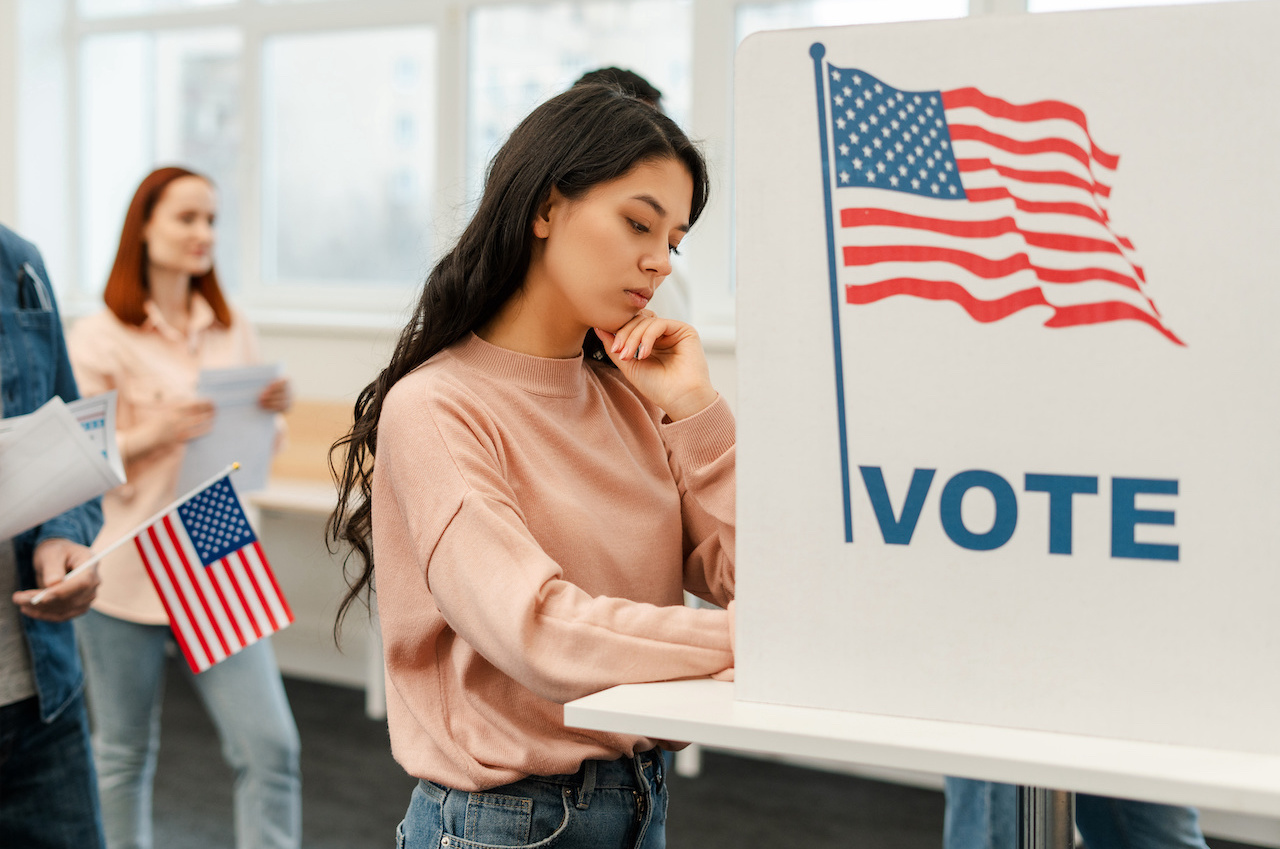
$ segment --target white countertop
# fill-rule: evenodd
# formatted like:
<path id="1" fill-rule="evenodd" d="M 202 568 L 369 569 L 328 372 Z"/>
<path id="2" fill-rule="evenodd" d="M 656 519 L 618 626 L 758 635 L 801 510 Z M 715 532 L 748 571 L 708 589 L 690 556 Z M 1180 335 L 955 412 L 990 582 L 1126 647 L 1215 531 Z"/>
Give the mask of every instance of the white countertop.
<path id="1" fill-rule="evenodd" d="M 734 701 L 734 684 L 706 680 L 620 686 L 567 704 L 564 712 L 567 726 L 622 732 L 738 750 L 831 759 L 870 766 L 889 767 L 1177 804 L 1187 804 L 1251 814 L 1280 815 L 1280 757 L 946 722 Z"/>

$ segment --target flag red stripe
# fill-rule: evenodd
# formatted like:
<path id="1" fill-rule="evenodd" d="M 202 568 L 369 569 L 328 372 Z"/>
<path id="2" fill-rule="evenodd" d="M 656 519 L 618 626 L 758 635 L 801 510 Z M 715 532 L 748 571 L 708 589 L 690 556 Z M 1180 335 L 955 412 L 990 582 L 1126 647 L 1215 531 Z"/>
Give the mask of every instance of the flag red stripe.
<path id="1" fill-rule="evenodd" d="M 1051 283 L 1073 283 L 1104 279 L 1142 292 L 1136 279 L 1111 270 L 1098 268 L 1052 269 L 1034 265 L 1027 254 L 1019 253 L 997 260 L 954 249 L 914 245 L 891 245 L 886 246 L 845 246 L 843 250 L 845 266 L 862 266 L 885 262 L 946 262 L 959 266 L 984 279 L 996 279 L 1021 271 L 1031 271 L 1038 279 Z"/>
<path id="2" fill-rule="evenodd" d="M 178 584 L 173 566 L 163 552 L 156 529 L 156 525 L 152 525 L 146 529 L 157 558 L 165 572 L 182 608 L 182 617 L 191 627 L 205 657 L 211 662 L 213 658 L 213 654 L 200 628 L 194 618 L 186 596 Z M 175 632 L 175 637 L 187 658 L 190 668 L 197 672 L 206 667 L 206 664 L 196 662 L 180 631 L 170 628 Z M 166 604 L 166 611 L 172 623 L 174 618 L 172 610 Z"/>
<path id="3" fill-rule="evenodd" d="M 1018 311 L 1033 306 L 1049 306 L 1055 312 L 1044 324 L 1050 327 L 1079 326 L 1121 320 L 1136 320 L 1147 324 L 1178 345 L 1185 345 L 1177 336 L 1163 326 L 1158 319 L 1129 304 L 1121 302 L 1105 302 L 1067 306 L 1055 306 L 1047 302 L 1038 288 L 1022 290 L 992 301 L 985 301 L 975 298 L 963 287 L 954 282 L 925 280 L 916 278 L 896 278 L 867 285 L 846 285 L 846 299 L 849 304 L 866 304 L 898 295 L 904 295 L 939 301 L 950 301 L 959 305 L 975 320 L 985 323 L 1001 320 Z"/>
<path id="4" fill-rule="evenodd" d="M 137 551 L 157 592 L 171 625 L 175 640 L 179 646 L 190 668 L 197 673 L 203 668 L 203 663 L 195 657 L 187 641 L 182 634 L 180 623 L 180 618 L 176 616 L 170 601 L 169 595 L 162 587 L 160 581 L 156 576 L 155 569 L 141 539 L 144 531 L 133 539 Z"/>
<path id="5" fill-rule="evenodd" d="M 1096 181 L 1091 182 L 1070 173 L 1061 171 L 1033 171 L 1022 169 L 1015 169 L 995 164 L 985 158 L 963 159 L 956 158 L 957 166 L 960 173 L 971 173 L 986 170 L 993 170 L 1004 177 L 1028 183 L 1063 185 L 1081 189 L 1103 197 L 1110 197 L 1111 187 Z"/>
<path id="6" fill-rule="evenodd" d="M 269 626 L 273 632 L 281 627 L 277 621 L 249 562 L 243 548 L 234 553 L 240 558 L 245 574 L 257 597 L 267 618 Z"/>
<path id="7" fill-rule="evenodd" d="M 1058 138 L 1047 138 L 1029 141 L 1015 139 L 995 133 L 982 127 L 963 124 L 949 124 L 948 128 L 952 140 L 978 141 L 1008 152 L 1023 155 L 1034 155 L 1048 153 L 1057 153 L 1066 155 L 1077 160 L 1087 168 L 1091 168 L 1092 162 L 1088 153 L 1078 145 L 1066 139 Z"/>
<path id="8" fill-rule="evenodd" d="M 840 211 L 842 227 L 887 226 L 921 230 L 968 238 L 992 238 L 1009 234 L 1018 234 L 1030 246 L 1068 252 L 1109 253 L 1123 256 L 1119 246 L 1113 242 L 1073 235 L 1022 230 L 1011 216 L 983 221 L 962 221 L 916 216 L 889 210 L 865 208 L 847 208 Z"/>
<path id="9" fill-rule="evenodd" d="M 238 552 L 247 575 L 262 605 L 264 611 L 270 622 L 273 631 L 282 629 L 286 623 L 280 622 L 261 585 L 243 549 Z M 261 556 L 260 549 L 256 549 L 258 556 Z M 265 571 L 270 577 L 270 569 Z"/>
<path id="10" fill-rule="evenodd" d="M 1030 201 L 1012 194 L 1007 188 L 1001 187 L 966 189 L 967 199 L 971 202 L 984 202 L 1008 199 L 1021 211 L 1036 214 L 1058 214 L 1077 215 L 1091 219 L 1109 229 L 1109 219 L 1105 211 L 1074 203 L 1057 203 Z M 1139 280 L 1146 282 L 1144 269 L 1126 257 L 1130 266 Z M 1133 243 L 1127 237 L 1115 236 L 1117 243 L 1127 250 L 1134 251 Z"/>
<path id="11" fill-rule="evenodd" d="M 238 580 L 245 582 L 241 585 L 246 588 L 246 598 L 251 601 L 250 613 L 255 623 L 255 627 L 260 627 L 266 635 L 272 633 L 275 629 L 263 597 L 255 583 L 255 579 L 243 549 L 235 553 L 234 563 Z"/>
<path id="12" fill-rule="evenodd" d="M 249 604 L 238 579 L 232 571 L 230 557 L 221 560 L 225 567 L 229 582 L 237 595 L 239 605 L 245 613 L 245 617 L 253 629 L 256 639 L 262 639 L 263 633 Z"/>
<path id="13" fill-rule="evenodd" d="M 287 620 L 280 628 L 294 621 L 294 617 L 285 596 L 280 589 L 259 542 L 255 539 L 252 545 L 257 555 L 258 561 L 262 564 L 263 569 L 271 583 L 276 598 L 284 612 Z"/>
<path id="14" fill-rule="evenodd" d="M 905 295 L 938 301 L 951 301 L 957 303 L 972 317 L 980 322 L 989 323 L 1003 319 L 1014 313 L 1031 306 L 1051 306 L 1038 288 L 1025 289 L 995 300 L 985 301 L 974 297 L 961 285 L 948 281 L 934 281 L 915 278 L 896 278 L 871 284 L 846 286 L 846 299 L 849 304 L 866 304 L 897 295 Z"/>
<path id="15" fill-rule="evenodd" d="M 1172 332 L 1162 325 L 1157 316 L 1153 316 L 1129 304 L 1122 302 L 1104 302 L 1100 303 L 1056 307 L 1054 316 L 1045 323 L 1050 327 L 1061 327 L 1085 325 L 1129 319 L 1145 322 L 1160 332 L 1177 345 L 1185 346 L 1184 342 Z"/>
<path id="16" fill-rule="evenodd" d="M 220 583 L 215 576 L 209 575 L 206 570 L 206 574 L 209 578 L 209 582 L 218 598 L 219 603 L 235 635 L 237 647 L 242 648 L 247 645 L 245 637 L 240 628 L 222 590 Z"/>
<path id="17" fill-rule="evenodd" d="M 195 597 L 202 607 L 209 622 L 210 629 L 226 655 L 233 654 L 220 628 L 217 623 L 208 600 L 205 596 L 192 567 L 174 530 L 169 516 L 165 516 L 162 522 L 178 557 L 190 580 Z M 199 568 L 205 568 L 201 564 Z"/>
<path id="18" fill-rule="evenodd" d="M 1105 211 L 1081 203 L 1032 201 L 1013 195 L 1005 186 L 997 187 L 982 187 L 965 190 L 967 199 L 971 202 L 985 202 L 1006 199 L 1012 200 L 1017 208 L 1025 212 L 1034 213 L 1075 215 L 1091 219 L 1105 226 L 1109 219 Z"/>
<path id="19" fill-rule="evenodd" d="M 984 94 L 973 86 L 942 92 L 943 105 L 946 110 L 965 107 L 976 108 L 994 117 L 1021 122 L 1031 122 L 1058 119 L 1067 120 L 1080 126 L 1090 140 L 1092 156 L 1105 166 L 1113 170 L 1118 164 L 1120 158 L 1099 148 L 1089 132 L 1086 117 L 1082 110 L 1064 102 L 1053 100 L 1038 101 L 1030 104 L 1018 105 Z"/>

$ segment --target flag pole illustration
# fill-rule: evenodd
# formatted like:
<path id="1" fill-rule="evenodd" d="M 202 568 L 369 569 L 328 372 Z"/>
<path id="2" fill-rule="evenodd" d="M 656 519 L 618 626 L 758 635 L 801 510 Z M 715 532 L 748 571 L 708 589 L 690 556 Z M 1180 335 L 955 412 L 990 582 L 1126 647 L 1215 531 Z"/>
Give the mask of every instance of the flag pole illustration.
<path id="1" fill-rule="evenodd" d="M 825 97 L 824 63 L 825 45 L 815 42 L 809 50 L 814 62 L 823 178 L 823 186 L 826 218 L 827 249 L 830 278 L 835 374 L 843 497 L 843 514 L 846 543 L 852 543 L 852 516 L 843 370 L 842 339 L 840 327 L 840 301 L 836 260 L 836 246 L 833 216 L 832 189 Z"/>
<path id="2" fill-rule="evenodd" d="M 193 672 L 199 673 L 291 623 L 294 619 L 228 477 L 240 464 L 232 464 L 69 573 L 68 577 L 89 568 L 119 546 L 133 540 L 168 615 L 174 636 Z"/>
<path id="3" fill-rule="evenodd" d="M 1121 158 L 1097 144 L 1083 109 L 1056 99 L 1016 104 L 971 87 L 918 91 L 901 90 L 860 68 L 836 66 L 824 60 L 825 45 L 814 42 L 809 51 L 814 61 L 832 302 L 846 542 L 852 541 L 847 434 L 840 328 L 841 305 L 859 306 L 899 297 L 954 304 L 971 320 L 990 325 L 1032 307 L 1049 308 L 1044 326 L 1058 330 L 1116 322 L 1140 322 L 1177 347 L 1186 345 L 1167 323 L 1148 291 L 1148 281 L 1132 241 L 1114 230 L 1109 206 Z"/>

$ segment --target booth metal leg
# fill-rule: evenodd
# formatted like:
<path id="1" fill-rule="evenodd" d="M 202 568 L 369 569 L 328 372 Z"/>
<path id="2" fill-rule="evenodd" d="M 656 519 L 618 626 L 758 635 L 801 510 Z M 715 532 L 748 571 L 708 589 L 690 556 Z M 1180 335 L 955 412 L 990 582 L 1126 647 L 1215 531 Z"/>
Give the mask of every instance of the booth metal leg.
<path id="1" fill-rule="evenodd" d="M 1019 786 L 1017 790 L 1018 808 L 1018 849 L 1073 849 L 1075 830 L 1074 822 L 1075 806 L 1074 794 L 1068 791 Z"/>

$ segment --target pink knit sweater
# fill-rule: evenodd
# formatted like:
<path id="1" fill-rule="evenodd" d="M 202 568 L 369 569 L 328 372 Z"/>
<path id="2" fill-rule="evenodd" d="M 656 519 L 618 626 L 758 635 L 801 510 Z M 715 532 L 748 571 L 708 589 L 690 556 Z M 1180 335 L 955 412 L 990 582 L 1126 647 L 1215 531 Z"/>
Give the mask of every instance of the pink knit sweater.
<path id="1" fill-rule="evenodd" d="M 682 607 L 682 589 L 727 606 L 734 592 L 734 421 L 723 398 L 691 418 L 671 424 L 613 369 L 582 360 L 542 359 L 498 348 L 471 334 L 397 383 L 385 400 L 379 424 L 372 502 L 377 597 L 387 665 L 388 715 L 393 755 L 410 774 L 460 789 L 483 790 L 533 774 L 573 773 L 585 759 L 618 757 L 650 749 L 661 741 L 564 727 L 562 703 L 614 685 L 709 675 L 733 667 L 732 612 Z"/>

